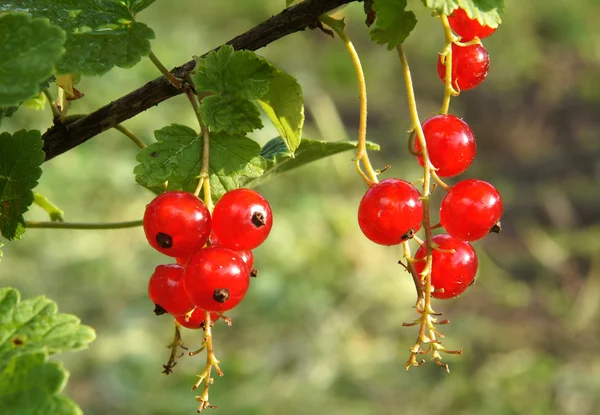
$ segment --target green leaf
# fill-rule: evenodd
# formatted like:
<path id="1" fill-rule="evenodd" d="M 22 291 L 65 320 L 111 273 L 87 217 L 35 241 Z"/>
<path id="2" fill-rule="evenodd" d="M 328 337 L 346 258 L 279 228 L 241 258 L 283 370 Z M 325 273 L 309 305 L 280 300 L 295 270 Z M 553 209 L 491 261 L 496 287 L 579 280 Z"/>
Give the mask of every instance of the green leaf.
<path id="1" fill-rule="evenodd" d="M 4 107 L 0 107 L 0 123 L 1 125 L 2 121 L 5 117 L 11 117 L 18 109 L 20 105 L 16 105 L 14 106 Z"/>
<path id="2" fill-rule="evenodd" d="M 135 15 L 154 2 L 143 0 L 60 0 L 49 1 L 45 0 L 0 0 L 0 11 L 25 11 L 34 17 L 45 17 L 52 23 L 64 29 L 66 33 L 65 53 L 57 64 L 58 74 L 81 73 L 85 75 L 99 75 L 105 73 L 115 66 L 126 68 L 132 67 L 150 52 L 150 39 L 154 39 L 154 33 L 147 25 L 135 21 Z"/>
<path id="3" fill-rule="evenodd" d="M 0 14 L 0 106 L 13 106 L 40 93 L 40 83 L 54 73 L 54 67 L 64 52 L 65 34 L 61 28 L 51 24 L 46 19 L 33 19 L 25 14 Z M 24 7 L 18 2 L 14 2 L 19 8 Z M 0 10 L 4 9 L 0 2 Z"/>
<path id="4" fill-rule="evenodd" d="M 398 45 L 403 43 L 415 26 L 417 22 L 415 14 L 411 11 L 406 11 L 407 4 L 407 0 L 374 0 L 373 4 L 373 8 L 376 12 L 376 17 L 375 24 L 370 33 L 372 40 L 379 44 L 387 44 L 389 51 Z"/>
<path id="5" fill-rule="evenodd" d="M 186 126 L 175 124 L 154 132 L 157 142 L 138 152 L 137 159 L 140 163 L 134 170 L 137 183 L 149 188 L 155 188 L 168 181 L 168 190 L 184 190 L 193 192 L 198 184 L 198 177 L 202 162 L 202 138 L 192 129 Z M 213 199 L 217 200 L 227 191 L 240 187 L 242 182 L 248 178 L 253 178 L 261 176 L 266 168 L 266 162 L 260 155 L 261 148 L 256 142 L 242 135 L 231 135 L 224 133 L 212 133 L 210 137 L 210 167 L 209 174 Z"/>
<path id="6" fill-rule="evenodd" d="M 286 0 L 286 7 L 288 7 L 296 0 Z"/>
<path id="7" fill-rule="evenodd" d="M 48 214 L 51 221 L 54 222 L 64 222 L 64 211 L 52 203 L 48 198 L 37 192 L 33 192 L 34 196 L 34 204 L 38 206 L 44 210 Z"/>
<path id="8" fill-rule="evenodd" d="M 218 95 L 213 95 L 203 98 L 200 105 L 200 111 L 204 124 L 213 132 L 225 132 L 229 134 L 234 134 L 247 133 L 263 127 L 258 108 L 254 103 L 248 100 L 235 97 L 225 97 Z"/>
<path id="9" fill-rule="evenodd" d="M 283 71 L 273 68 L 274 74 L 269 90 L 265 95 L 258 100 L 259 103 L 278 131 L 292 155 L 300 144 L 304 119 L 304 109 L 302 88 L 295 78 Z"/>
<path id="10" fill-rule="evenodd" d="M 201 59 L 197 59 L 193 80 L 197 91 L 205 91 L 228 96 L 233 96 L 249 100 L 260 98 L 267 93 L 273 75 L 273 71 L 270 64 L 265 60 L 251 51 L 235 51 L 231 45 L 224 45 L 217 51 L 213 51 Z"/>
<path id="11" fill-rule="evenodd" d="M 29 99 L 25 101 L 24 101 L 22 105 L 26 108 L 28 108 L 37 111 L 41 111 L 45 109 L 47 101 L 47 96 L 43 93 L 41 93 L 37 96 Z"/>
<path id="12" fill-rule="evenodd" d="M 425 5 L 436 13 L 440 14 L 449 15 L 457 8 L 461 8 L 465 10 L 467 14 L 471 19 L 476 18 L 482 25 L 486 25 L 495 28 L 501 23 L 501 15 L 504 9 L 504 0 L 422 0 Z"/>
<path id="13" fill-rule="evenodd" d="M 83 415 L 82 411 L 73 401 L 66 397 L 58 395 L 65 387 L 68 377 L 68 372 L 57 362 L 46 362 L 48 356 L 42 352 L 19 356 L 12 359 L 0 374 L 0 407 L 5 414 L 33 415 L 43 414 L 54 415 Z"/>
<path id="14" fill-rule="evenodd" d="M 79 319 L 74 315 L 58 313 L 56 303 L 42 296 L 20 301 L 20 295 L 18 291 L 12 288 L 0 288 L 0 371 L 5 369 L 9 361 L 15 357 L 43 352 L 51 354 L 82 349 L 87 347 L 89 343 L 95 339 L 95 331 L 90 327 L 81 325 Z"/>
<path id="15" fill-rule="evenodd" d="M 45 158 L 42 148 L 43 143 L 40 132 L 36 130 L 21 130 L 12 135 L 6 132 L 0 134 L 0 182 L 0 231 L 3 236 L 10 240 L 20 237 L 24 231 L 24 220 L 22 215 L 28 210 L 34 199 L 32 190 L 37 184 L 42 172 L 41 165 Z"/>
<path id="16" fill-rule="evenodd" d="M 285 142 L 279 137 L 271 140 L 265 144 L 261 152 L 261 156 L 267 161 L 267 169 L 263 175 L 257 178 L 244 180 L 242 184 L 245 187 L 255 187 L 280 174 L 302 166 L 311 162 L 319 160 L 342 152 L 357 149 L 357 141 L 320 141 L 303 138 L 300 145 L 295 153 L 295 157 L 291 158 Z M 367 149 L 378 151 L 380 149 L 379 145 L 371 142 L 367 142 Z"/>

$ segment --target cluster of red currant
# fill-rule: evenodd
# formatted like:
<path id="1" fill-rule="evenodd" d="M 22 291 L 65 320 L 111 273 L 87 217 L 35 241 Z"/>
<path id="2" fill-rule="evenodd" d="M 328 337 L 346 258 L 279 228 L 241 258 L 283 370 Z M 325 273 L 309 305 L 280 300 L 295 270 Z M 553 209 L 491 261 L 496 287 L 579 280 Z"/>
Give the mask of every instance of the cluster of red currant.
<path id="1" fill-rule="evenodd" d="M 170 191 L 157 196 L 146 208 L 144 216 L 144 230 L 149 244 L 163 254 L 176 258 L 177 264 L 159 265 L 150 279 L 148 289 L 150 298 L 156 306 L 155 312 L 159 314 L 170 313 L 182 326 L 193 329 L 203 328 L 206 310 L 210 312 L 212 321 L 222 317 L 222 313 L 235 307 L 242 301 L 249 287 L 250 277 L 255 275 L 252 250 L 260 245 L 268 236 L 272 226 L 272 214 L 270 206 L 264 197 L 250 189 L 236 189 L 226 193 L 216 204 L 212 216 L 204 203 L 195 194 L 179 191 Z"/>
<path id="2" fill-rule="evenodd" d="M 499 231 L 503 207 L 499 192 L 490 184 L 481 180 L 472 179 L 461 181 L 451 187 L 439 182 L 448 192 L 441 203 L 439 224 L 431 228 L 443 227 L 447 233 L 435 235 L 432 239 L 431 283 L 435 289 L 431 294 L 434 298 L 446 299 L 458 296 L 474 281 L 478 265 L 477 256 L 469 242 L 480 239 L 492 231 Z M 411 239 L 422 225 L 425 213 L 421 193 L 409 182 L 393 178 L 372 185 L 361 200 L 358 211 L 358 223 L 364 235 L 372 241 L 382 245 L 396 245 Z M 461 119 L 453 115 L 443 114 L 431 117 L 421 125 L 434 178 L 453 177 L 465 172 L 474 159 L 476 152 L 476 142 L 470 127 Z M 448 20 L 453 31 L 461 37 L 461 43 L 452 43 L 452 87 L 458 91 L 474 88 L 486 77 L 489 65 L 489 55 L 477 40 L 490 35 L 496 30 L 482 25 L 467 16 L 464 10 L 458 9 Z M 417 274 L 424 275 L 428 248 L 423 242 L 413 258 L 414 269 Z M 419 143 L 416 139 L 411 147 L 421 166 L 425 163 Z M 445 81 L 446 69 L 441 56 L 438 61 L 438 74 Z"/>

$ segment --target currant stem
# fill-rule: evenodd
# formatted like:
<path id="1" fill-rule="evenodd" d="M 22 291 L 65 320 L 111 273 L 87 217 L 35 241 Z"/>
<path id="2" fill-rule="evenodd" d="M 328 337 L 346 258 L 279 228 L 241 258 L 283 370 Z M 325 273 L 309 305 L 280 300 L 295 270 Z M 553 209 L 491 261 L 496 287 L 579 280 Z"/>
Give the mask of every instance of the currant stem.
<path id="1" fill-rule="evenodd" d="M 26 221 L 25 228 L 52 229 L 62 229 L 85 230 L 97 230 L 120 229 L 142 226 L 144 222 L 141 220 L 134 220 L 134 221 L 106 223 L 92 223 L 70 222 L 58 222 L 36 221 Z"/>
<path id="2" fill-rule="evenodd" d="M 322 15 L 319 19 L 332 28 L 344 43 L 351 57 L 356 73 L 359 85 L 360 112 L 359 121 L 358 144 L 355 161 L 357 170 L 368 186 L 378 183 L 377 174 L 373 168 L 369 159 L 366 146 L 367 118 L 367 98 L 366 83 L 363 69 L 358 55 L 351 41 L 344 31 L 340 30 L 335 23 L 334 19 L 326 15 Z M 366 173 L 361 168 L 361 161 L 363 163 Z"/>
<path id="3" fill-rule="evenodd" d="M 138 148 L 143 149 L 147 147 L 146 143 L 137 136 L 137 135 L 127 128 L 120 124 L 118 124 L 114 126 L 114 130 L 115 129 L 123 134 L 129 138 L 132 142 L 138 146 Z"/>
<path id="4" fill-rule="evenodd" d="M 212 339 L 212 323 L 210 313 L 211 312 L 205 311 L 204 333 L 203 346 L 206 350 L 206 364 L 203 372 L 199 375 L 199 379 L 192 389 L 195 390 L 199 388 L 200 384 L 204 381 L 203 393 L 195 398 L 201 403 L 197 411 L 200 412 L 204 409 L 212 407 L 209 403 L 209 387 L 212 382 L 211 373 L 213 366 L 219 376 L 224 376 L 218 365 L 219 361 L 215 357 Z"/>
<path id="5" fill-rule="evenodd" d="M 445 82 L 444 97 L 440 114 L 448 114 L 451 96 L 457 96 L 458 92 L 452 87 L 452 44 L 458 39 L 453 34 L 448 19 L 446 15 L 440 15 L 445 35 L 445 45 L 442 52 L 442 61 L 445 65 Z"/>
<path id="6" fill-rule="evenodd" d="M 42 91 L 46 97 L 48 101 L 53 115 L 53 119 L 56 120 L 62 121 L 64 120 L 62 112 L 59 110 L 52 96 L 47 88 L 43 88 Z"/>
<path id="7" fill-rule="evenodd" d="M 173 86 L 178 89 L 182 89 L 182 82 L 171 73 L 160 61 L 154 53 L 151 50 L 148 56 L 152 62 L 168 81 Z"/>
<path id="8" fill-rule="evenodd" d="M 425 266 L 422 274 L 418 276 L 418 282 L 416 286 L 418 293 L 416 308 L 421 315 L 419 319 L 419 332 L 415 344 L 410 348 L 411 356 L 404 366 L 407 370 L 411 366 L 415 366 L 421 363 L 417 359 L 417 355 L 422 354 L 421 344 L 429 344 L 433 359 L 439 364 L 441 359 L 439 351 L 443 349 L 436 339 L 436 333 L 432 331 L 435 320 L 434 312 L 431 306 L 431 294 L 434 288 L 431 282 L 432 254 L 433 248 L 432 241 L 433 239 L 430 220 L 430 203 L 432 169 L 426 142 L 419 118 L 409 65 L 401 43 L 397 49 L 401 61 L 407 95 L 411 121 L 421 148 L 421 155 L 423 159 L 424 168 L 422 201 L 423 205 L 423 219 L 422 224 L 426 234 L 425 244 L 427 253 Z M 405 257 L 407 251 L 405 247 Z"/>
<path id="9" fill-rule="evenodd" d="M 177 359 L 182 355 L 178 355 L 178 348 L 185 350 L 187 349 L 183 345 L 180 330 L 181 325 L 174 318 L 174 327 L 175 325 L 174 336 L 172 341 L 167 347 L 171 350 L 169 359 L 167 364 L 163 365 L 163 371 L 167 376 L 172 372 L 174 367 L 177 363 Z"/>

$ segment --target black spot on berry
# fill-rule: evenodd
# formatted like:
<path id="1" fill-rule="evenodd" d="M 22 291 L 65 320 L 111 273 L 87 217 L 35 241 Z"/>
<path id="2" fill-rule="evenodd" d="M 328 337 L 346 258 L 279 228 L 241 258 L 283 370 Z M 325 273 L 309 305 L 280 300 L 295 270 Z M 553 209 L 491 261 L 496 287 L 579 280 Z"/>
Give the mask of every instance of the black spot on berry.
<path id="1" fill-rule="evenodd" d="M 264 216 L 262 212 L 254 212 L 254 213 L 251 220 L 252 224 L 257 228 L 259 228 L 266 225 L 265 217 Z"/>
<path id="2" fill-rule="evenodd" d="M 500 233 L 502 230 L 501 222 L 499 221 L 491 228 L 490 233 Z"/>
<path id="3" fill-rule="evenodd" d="M 215 290 L 213 294 L 213 299 L 218 302 L 220 303 L 224 303 L 229 298 L 230 294 L 229 290 L 224 288 L 220 288 L 220 289 Z"/>
<path id="4" fill-rule="evenodd" d="M 253 268 L 252 268 L 250 272 L 250 277 L 256 278 L 258 275 L 259 271 L 257 269 Z"/>
<path id="5" fill-rule="evenodd" d="M 159 316 L 167 313 L 167 311 L 159 305 L 157 304 L 155 304 L 155 306 L 154 311 L 155 315 Z"/>
<path id="6" fill-rule="evenodd" d="M 156 235 L 156 241 L 159 247 L 164 248 L 171 248 L 173 243 L 172 238 L 170 235 L 160 232 Z"/>
<path id="7" fill-rule="evenodd" d="M 411 229 L 408 231 L 403 235 L 402 234 L 402 239 L 403 241 L 407 241 L 413 238 L 415 233 L 414 229 Z"/>

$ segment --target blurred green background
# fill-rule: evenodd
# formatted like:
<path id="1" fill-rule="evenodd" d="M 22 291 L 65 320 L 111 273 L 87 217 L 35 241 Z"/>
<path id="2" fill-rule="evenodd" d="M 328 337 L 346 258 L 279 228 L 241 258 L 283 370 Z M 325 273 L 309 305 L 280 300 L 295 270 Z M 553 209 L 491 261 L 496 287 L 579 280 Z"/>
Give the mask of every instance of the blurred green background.
<path id="1" fill-rule="evenodd" d="M 211 400 L 222 414 L 526 414 L 600 414 L 600 109 L 600 3 L 594 0 L 560 2 L 507 0 L 504 22 L 498 32 L 484 42 L 492 59 L 489 77 L 480 87 L 452 100 L 450 112 L 465 118 L 475 132 L 479 149 L 475 163 L 460 179 L 475 177 L 493 182 L 505 197 L 504 232 L 475 243 L 481 264 L 477 283 L 458 299 L 433 304 L 453 323 L 442 327 L 447 349 L 463 349 L 463 357 L 445 356 L 452 372 L 448 374 L 431 362 L 406 372 L 403 367 L 417 330 L 401 324 L 414 318 L 415 288 L 398 263 L 400 248 L 376 246 L 361 235 L 355 213 L 365 189 L 347 153 L 303 168 L 259 188 L 272 204 L 276 222 L 270 237 L 255 253 L 259 273 L 242 305 L 230 313 L 234 326 L 215 325 L 216 351 L 225 375 L 211 387 Z M 155 317 L 145 289 L 155 266 L 169 261 L 146 245 L 142 228 L 110 231 L 71 231 L 29 230 L 22 241 L 6 244 L 0 270 L 0 285 L 17 287 L 25 297 L 44 294 L 58 302 L 61 311 L 75 314 L 97 330 L 98 338 L 87 351 L 61 356 L 72 375 L 66 391 L 89 414 L 191 414 L 197 409 L 191 387 L 203 363 L 202 357 L 183 358 L 171 376 L 161 375 L 161 364 L 167 361 L 172 324 L 168 317 Z M 134 183 L 135 145 L 112 130 L 43 165 L 44 172 L 38 190 L 64 209 L 69 221 L 120 221 L 140 218 L 152 194 Z M 358 94 L 352 66 L 341 42 L 314 30 L 286 37 L 259 52 L 299 79 L 304 89 L 307 118 L 304 136 L 317 139 L 355 139 L 358 121 Z M 282 10 L 284 0 L 214 2 L 175 0 L 158 2 L 138 17 L 157 32 L 152 49 L 170 68 L 213 48 Z M 418 180 L 422 171 L 405 149 L 409 120 L 398 55 L 370 43 L 360 3 L 340 10 L 364 64 L 369 92 L 369 139 L 380 143 L 384 151 L 373 155 L 375 166 L 393 165 L 384 176 Z M 436 54 L 444 42 L 441 26 L 417 0 L 409 2 L 420 21 L 405 45 L 413 74 L 421 119 L 436 114 L 444 91 L 435 71 Z M 84 78 L 78 86 L 86 97 L 73 105 L 71 113 L 92 111 L 158 76 L 146 58 L 132 70 L 115 69 L 102 78 Z M 181 95 L 124 123 L 149 142 L 153 131 L 174 122 L 197 127 L 188 103 Z M 2 129 L 48 128 L 51 115 L 22 108 Z M 199 346 L 202 333 L 186 331 L 183 338 L 191 349 Z M 276 134 L 269 127 L 255 137 L 262 143 Z M 43 212 L 33 207 L 27 218 L 45 220 Z"/>

